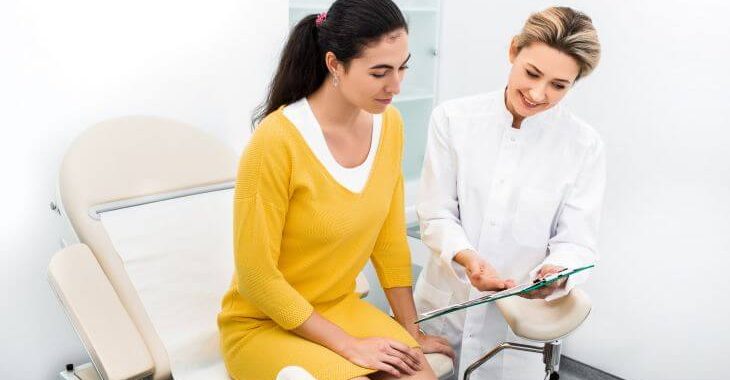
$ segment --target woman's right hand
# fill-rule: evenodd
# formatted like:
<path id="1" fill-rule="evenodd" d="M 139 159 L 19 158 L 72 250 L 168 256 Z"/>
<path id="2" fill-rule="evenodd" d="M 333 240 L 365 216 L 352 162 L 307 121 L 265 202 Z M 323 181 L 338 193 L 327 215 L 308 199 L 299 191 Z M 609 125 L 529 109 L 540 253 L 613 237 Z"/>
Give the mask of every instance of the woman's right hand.
<path id="1" fill-rule="evenodd" d="M 471 283 L 474 287 L 481 291 L 497 291 L 506 289 L 515 286 L 514 280 L 510 279 L 501 279 L 497 272 L 487 261 L 482 258 L 473 250 L 464 250 L 458 252 L 453 259 L 464 267 Z"/>
<path id="2" fill-rule="evenodd" d="M 376 337 L 371 337 L 367 338 L 353 338 L 349 344 L 346 344 L 341 354 L 351 362 L 359 366 L 386 372 L 394 376 L 399 377 L 403 374 L 413 375 L 422 368 L 416 349 L 410 347 L 398 341 L 392 339 Z"/>

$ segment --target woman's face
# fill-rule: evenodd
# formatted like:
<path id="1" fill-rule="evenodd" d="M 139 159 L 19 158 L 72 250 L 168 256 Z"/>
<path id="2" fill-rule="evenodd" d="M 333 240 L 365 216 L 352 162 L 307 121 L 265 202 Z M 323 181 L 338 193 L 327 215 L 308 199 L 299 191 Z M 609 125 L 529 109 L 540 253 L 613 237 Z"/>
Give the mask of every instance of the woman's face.
<path id="1" fill-rule="evenodd" d="M 533 43 L 517 51 L 513 44 L 510 49 L 510 61 L 512 65 L 506 92 L 506 105 L 512 114 L 524 118 L 529 117 L 549 109 L 561 101 L 575 82 L 580 69 L 575 59 L 543 43 Z"/>
<path id="2" fill-rule="evenodd" d="M 410 57 L 408 46 L 408 35 L 404 29 L 400 29 L 386 35 L 378 41 L 364 47 L 360 56 L 351 60 L 347 69 L 341 64 L 336 64 L 334 70 L 339 82 L 338 87 L 345 98 L 352 104 L 372 114 L 382 113 L 400 91 L 407 67 L 407 62 Z"/>

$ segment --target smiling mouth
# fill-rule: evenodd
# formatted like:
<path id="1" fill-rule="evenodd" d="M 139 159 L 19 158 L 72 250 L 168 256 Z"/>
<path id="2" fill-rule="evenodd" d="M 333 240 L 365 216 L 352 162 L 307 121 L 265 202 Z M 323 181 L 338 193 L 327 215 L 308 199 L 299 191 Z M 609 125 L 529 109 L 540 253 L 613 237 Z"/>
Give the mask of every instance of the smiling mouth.
<path id="1" fill-rule="evenodd" d="M 536 103 L 529 100 L 523 93 L 518 91 L 519 94 L 525 105 L 529 108 L 535 108 L 545 104 L 547 103 Z"/>
<path id="2" fill-rule="evenodd" d="M 390 104 L 392 102 L 392 98 L 387 98 L 389 99 L 377 99 L 375 100 L 383 104 Z"/>

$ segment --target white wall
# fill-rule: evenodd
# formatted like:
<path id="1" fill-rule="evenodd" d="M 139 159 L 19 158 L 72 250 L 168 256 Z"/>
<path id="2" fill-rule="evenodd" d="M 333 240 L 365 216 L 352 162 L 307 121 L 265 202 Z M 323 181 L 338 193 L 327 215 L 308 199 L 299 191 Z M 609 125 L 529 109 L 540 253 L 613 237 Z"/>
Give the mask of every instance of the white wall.
<path id="1" fill-rule="evenodd" d="M 600 132 L 608 148 L 608 181 L 601 241 L 602 261 L 587 287 L 595 306 L 589 320 L 566 343 L 565 354 L 627 379 L 727 379 L 729 371 L 726 361 L 730 353 L 730 309 L 728 305 L 730 248 L 730 120 L 727 114 L 730 83 L 730 28 L 725 17 L 730 11 L 730 3 L 719 1 L 585 1 L 562 2 L 591 14 L 603 44 L 603 58 L 596 72 L 579 84 L 566 101 L 572 109 Z M 508 69 L 507 50 L 509 38 L 518 31 L 528 14 L 556 3 L 545 1 L 513 1 L 443 0 L 440 82 L 440 100 L 504 87 Z"/>
<path id="2" fill-rule="evenodd" d="M 67 146 L 85 128 L 107 118 L 133 114 L 156 115 L 174 118 L 193 124 L 240 150 L 248 135 L 251 108 L 261 99 L 286 32 L 287 0 L 192 2 L 167 0 L 153 1 L 132 0 L 123 2 L 84 0 L 9 0 L 0 3 L 0 151 L 0 172 L 3 178 L 0 195 L 0 374 L 11 379 L 52 379 L 65 363 L 86 361 L 87 357 L 56 301 L 45 279 L 46 266 L 58 246 L 54 223 L 48 205 L 53 196 L 58 166 Z"/>

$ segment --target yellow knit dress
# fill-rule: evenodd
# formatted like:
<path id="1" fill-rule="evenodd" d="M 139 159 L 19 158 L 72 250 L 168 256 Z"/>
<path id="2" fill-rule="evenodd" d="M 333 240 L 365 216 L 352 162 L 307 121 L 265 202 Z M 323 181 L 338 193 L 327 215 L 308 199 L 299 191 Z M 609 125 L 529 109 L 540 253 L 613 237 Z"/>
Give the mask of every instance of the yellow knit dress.
<path id="1" fill-rule="evenodd" d="M 223 357 L 230 376 L 238 380 L 273 380 L 280 369 L 292 365 L 303 367 L 319 380 L 335 379 L 340 380 L 366 375 L 376 371 L 357 366 L 325 347 L 302 338 L 289 331 L 305 322 L 315 310 L 353 336 L 360 337 L 376 336 L 393 338 L 414 347 L 419 345 L 395 320 L 355 295 L 355 278 L 371 258 L 383 288 L 412 286 L 410 255 L 406 239 L 401 162 L 403 151 L 403 122 L 397 110 L 390 106 L 383 114 L 381 137 L 368 181 L 360 193 L 353 193 L 338 183 L 315 156 L 297 129 L 284 115 L 281 109 L 266 117 L 253 134 L 240 162 L 235 191 L 234 220 L 234 242 L 235 272 L 231 287 L 224 297 L 218 319 Z"/>

